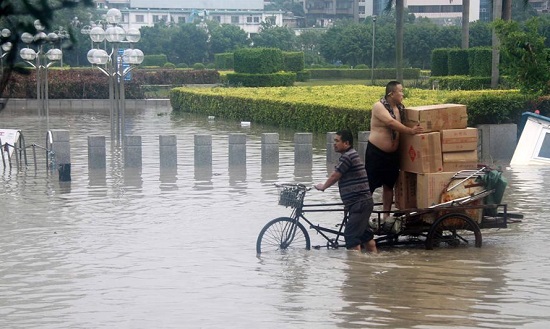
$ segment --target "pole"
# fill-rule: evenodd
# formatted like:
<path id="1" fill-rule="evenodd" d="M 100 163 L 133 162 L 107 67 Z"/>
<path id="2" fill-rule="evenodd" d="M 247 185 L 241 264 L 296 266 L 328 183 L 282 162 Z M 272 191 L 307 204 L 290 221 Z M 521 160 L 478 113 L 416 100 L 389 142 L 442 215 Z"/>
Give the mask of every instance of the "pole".
<path id="1" fill-rule="evenodd" d="M 375 48 L 375 38 L 376 20 L 376 16 L 375 14 L 372 18 L 373 25 L 372 34 L 372 49 L 371 68 L 371 84 L 374 85 L 374 68 Z"/>

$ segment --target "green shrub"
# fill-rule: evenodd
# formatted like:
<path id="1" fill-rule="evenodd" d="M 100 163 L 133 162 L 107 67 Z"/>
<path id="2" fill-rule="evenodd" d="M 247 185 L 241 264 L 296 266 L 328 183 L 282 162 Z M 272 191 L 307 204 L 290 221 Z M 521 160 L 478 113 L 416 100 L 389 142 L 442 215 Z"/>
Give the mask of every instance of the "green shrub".
<path id="1" fill-rule="evenodd" d="M 491 48 L 487 47 L 477 47 L 469 49 L 469 76 L 480 76 L 482 77 L 491 76 L 492 64 L 492 52 Z"/>
<path id="2" fill-rule="evenodd" d="M 219 53 L 214 55 L 214 58 L 215 68 L 219 70 L 232 70 L 234 67 L 234 54 L 232 53 Z"/>
<path id="3" fill-rule="evenodd" d="M 368 65 L 364 64 L 359 64 L 355 66 L 354 69 L 368 69 L 369 67 Z"/>
<path id="4" fill-rule="evenodd" d="M 188 68 L 189 66 L 185 63 L 178 63 L 177 66 L 177 68 Z"/>
<path id="5" fill-rule="evenodd" d="M 303 71 L 296 72 L 296 81 L 305 82 L 311 79 L 311 75 L 310 71 L 305 70 Z"/>
<path id="6" fill-rule="evenodd" d="M 204 70 L 206 68 L 204 64 L 202 63 L 197 63 L 193 64 L 192 68 L 195 70 Z"/>
<path id="7" fill-rule="evenodd" d="M 142 65 L 145 66 L 155 66 L 162 67 L 167 61 L 168 63 L 167 56 L 164 54 L 157 54 L 155 55 L 145 55 L 144 58 Z"/>
<path id="8" fill-rule="evenodd" d="M 290 72 L 277 72 L 279 73 L 263 74 L 257 74 L 235 73 L 228 73 L 227 76 L 228 82 L 230 86 L 255 87 L 267 87 L 288 86 L 292 86 L 296 80 L 296 73 Z"/>
<path id="9" fill-rule="evenodd" d="M 164 64 L 163 67 L 163 68 L 168 69 L 175 69 L 176 67 L 176 65 L 170 62 L 168 62 Z"/>
<path id="10" fill-rule="evenodd" d="M 278 72 L 282 70 L 284 66 L 283 63 L 283 54 L 280 49 L 270 48 L 242 48 L 234 52 L 234 71 L 237 73 L 262 74 L 266 74 Z"/>
<path id="11" fill-rule="evenodd" d="M 468 75 L 469 71 L 468 50 L 464 49 L 450 49 L 448 53 L 448 75 Z"/>
<path id="12" fill-rule="evenodd" d="M 304 53 L 302 52 L 283 52 L 284 65 L 283 70 L 289 72 L 296 72 L 303 71 L 305 67 Z"/>
<path id="13" fill-rule="evenodd" d="M 448 69 L 448 48 L 440 48 L 432 50 L 431 61 L 431 70 L 432 76 L 447 76 L 449 72 Z"/>

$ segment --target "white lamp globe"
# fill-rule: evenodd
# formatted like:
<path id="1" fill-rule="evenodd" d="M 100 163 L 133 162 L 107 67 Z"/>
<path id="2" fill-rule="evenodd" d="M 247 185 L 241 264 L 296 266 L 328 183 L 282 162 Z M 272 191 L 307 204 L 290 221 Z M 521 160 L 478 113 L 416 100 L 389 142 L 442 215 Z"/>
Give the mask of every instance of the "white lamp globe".
<path id="1" fill-rule="evenodd" d="M 11 31 L 9 29 L 6 28 L 2 29 L 1 34 L 1 35 L 3 38 L 7 38 L 11 36 Z"/>
<path id="2" fill-rule="evenodd" d="M 94 54 L 97 49 L 92 49 L 87 52 L 87 58 L 89 62 L 89 63 L 93 64 L 97 64 L 95 62 Z"/>
<path id="3" fill-rule="evenodd" d="M 133 53 L 133 49 L 129 48 L 124 50 L 122 58 L 123 62 L 126 63 L 133 64 L 130 61 L 130 57 L 131 57 Z"/>
<path id="4" fill-rule="evenodd" d="M 37 19 L 38 20 L 35 20 L 33 24 L 37 31 L 42 31 L 46 28 L 45 27 L 41 22 L 41 21 Z"/>
<path id="5" fill-rule="evenodd" d="M 141 36 L 139 29 L 135 28 L 129 28 L 126 34 L 126 40 L 132 43 L 136 43 L 140 40 Z"/>
<path id="6" fill-rule="evenodd" d="M 101 49 L 97 49 L 93 54 L 94 62 L 95 64 L 102 65 L 106 64 L 109 60 L 109 56 L 106 51 Z"/>
<path id="7" fill-rule="evenodd" d="M 33 49 L 29 48 L 24 48 L 20 50 L 20 55 L 23 60 L 30 61 L 35 60 L 37 55 L 36 53 Z"/>
<path id="8" fill-rule="evenodd" d="M 52 32 L 48 34 L 47 35 L 47 39 L 51 42 L 55 42 L 59 39 L 59 35 L 53 32 Z"/>
<path id="9" fill-rule="evenodd" d="M 46 54 L 47 58 L 51 61 L 57 61 L 61 60 L 62 56 L 62 52 L 60 49 L 54 48 L 55 49 L 50 49 Z"/>
<path id="10" fill-rule="evenodd" d="M 3 51 L 5 52 L 9 52 L 12 48 L 12 46 L 13 46 L 11 42 L 7 42 L 3 44 L 2 43 L 2 47 L 1 45 Z"/>
<path id="11" fill-rule="evenodd" d="M 132 55 L 132 60 L 131 58 L 132 64 L 138 65 L 142 63 L 144 59 L 144 53 L 139 49 L 134 49 L 134 51 Z"/>
<path id="12" fill-rule="evenodd" d="M 39 42 L 47 41 L 48 37 L 46 33 L 41 31 L 42 32 L 37 33 L 34 37 L 34 41 Z"/>
<path id="13" fill-rule="evenodd" d="M 114 8 L 112 8 L 108 10 L 106 14 L 106 19 L 108 23 L 113 24 L 117 24 L 121 22 L 122 20 L 122 14 L 119 9 Z"/>
<path id="14" fill-rule="evenodd" d="M 123 28 L 122 28 L 118 26 L 111 26 L 107 28 L 105 32 L 105 36 L 108 42 L 112 42 L 116 43 L 124 41 L 126 37 L 126 33 Z"/>
<path id="15" fill-rule="evenodd" d="M 31 34 L 27 32 L 23 32 L 21 36 L 21 39 L 24 43 L 29 44 L 33 42 L 34 40 L 34 36 Z"/>
<path id="16" fill-rule="evenodd" d="M 105 32 L 102 27 L 99 26 L 95 26 L 90 30 L 89 35 L 93 42 L 101 42 L 105 40 Z"/>

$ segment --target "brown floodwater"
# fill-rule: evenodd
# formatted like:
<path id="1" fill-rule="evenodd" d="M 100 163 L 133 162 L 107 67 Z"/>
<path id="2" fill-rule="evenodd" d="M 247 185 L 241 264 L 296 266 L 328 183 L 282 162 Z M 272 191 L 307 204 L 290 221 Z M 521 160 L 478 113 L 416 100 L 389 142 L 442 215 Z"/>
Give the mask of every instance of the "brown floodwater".
<path id="1" fill-rule="evenodd" d="M 278 181 L 294 181 L 311 184 L 325 180 L 326 173 L 324 136 L 316 136 L 312 168 L 295 169 L 291 132 L 251 124 L 251 128 L 242 128 L 238 123 L 186 115 L 172 117 L 170 107 L 128 112 L 126 133 L 143 137 L 143 169 L 126 171 L 120 163 L 120 152 L 109 145 L 109 115 L 97 110 L 51 111 L 49 128 L 70 130 L 71 139 L 72 182 L 58 182 L 57 175 L 47 172 L 41 153 L 37 172 L 31 165 L 26 171 L 4 168 L 0 180 L 0 328 L 394 328 L 546 328 L 550 326 L 550 256 L 546 244 L 550 235 L 550 184 L 548 167 L 509 168 L 501 162 L 508 185 L 504 199 L 510 211 L 524 214 L 524 220 L 505 229 L 483 230 L 483 248 L 425 250 L 416 246 L 384 249 L 377 255 L 360 254 L 341 250 L 316 250 L 256 256 L 255 245 L 258 232 L 272 218 L 288 215 L 290 210 L 277 205 L 277 192 L 272 183 Z M 45 145 L 46 122 L 33 111 L 7 110 L 0 113 L 0 128 L 22 128 L 27 144 Z M 178 139 L 178 169 L 168 172 L 159 170 L 158 137 L 162 134 L 176 134 Z M 260 133 L 279 132 L 281 137 L 280 167 L 261 168 Z M 107 171 L 90 171 L 87 167 L 87 136 L 107 136 Z M 195 168 L 193 162 L 193 135 L 207 133 L 213 135 L 213 163 L 211 169 Z M 228 133 L 243 132 L 248 134 L 246 167 L 228 167 Z M 306 200 L 332 202 L 338 199 L 337 187 L 323 193 L 310 191 Z M 324 213 L 314 221 L 330 225 L 340 219 Z"/>

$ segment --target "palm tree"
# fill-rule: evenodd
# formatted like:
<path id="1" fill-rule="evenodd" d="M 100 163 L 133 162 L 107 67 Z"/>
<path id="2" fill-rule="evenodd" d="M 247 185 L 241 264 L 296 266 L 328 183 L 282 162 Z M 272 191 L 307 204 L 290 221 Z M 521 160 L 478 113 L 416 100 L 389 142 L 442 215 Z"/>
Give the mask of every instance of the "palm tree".
<path id="1" fill-rule="evenodd" d="M 397 69 L 396 78 L 399 82 L 403 80 L 403 55 L 404 33 L 404 0 L 388 0 L 385 11 L 390 12 L 395 1 L 396 13 L 396 71 Z"/>

